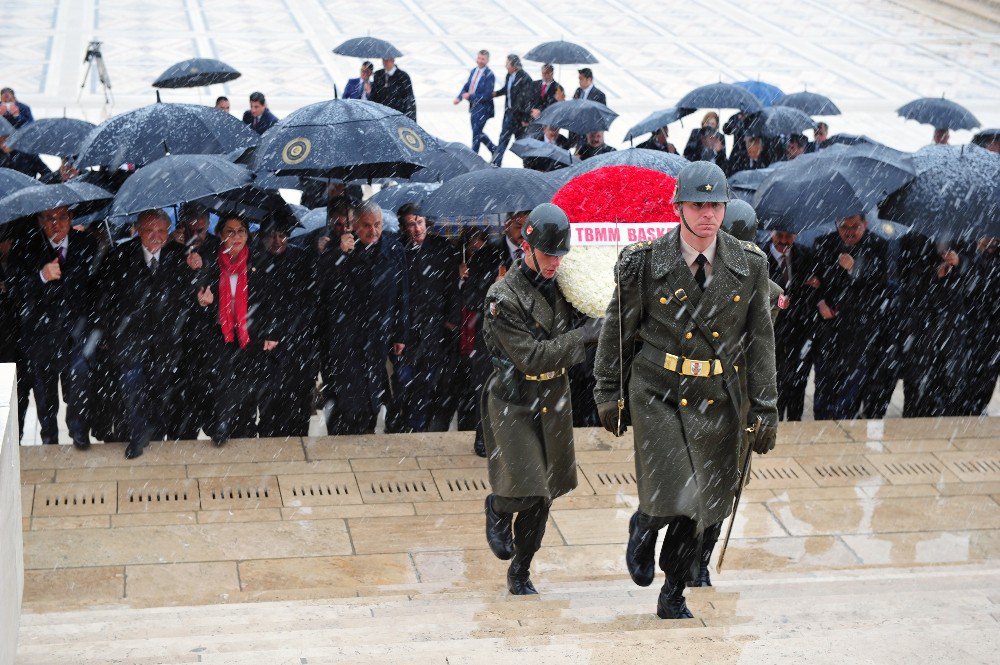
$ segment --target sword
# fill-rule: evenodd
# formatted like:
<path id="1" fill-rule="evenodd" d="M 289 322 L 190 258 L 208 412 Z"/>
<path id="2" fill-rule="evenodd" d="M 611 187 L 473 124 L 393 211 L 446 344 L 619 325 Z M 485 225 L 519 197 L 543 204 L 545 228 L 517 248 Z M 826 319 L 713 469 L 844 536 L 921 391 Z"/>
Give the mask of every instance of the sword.
<path id="1" fill-rule="evenodd" d="M 740 501 L 743 488 L 750 474 L 753 450 L 752 446 L 748 446 L 747 457 L 740 476 L 739 483 L 735 497 L 732 516 L 729 523 L 716 568 L 717 573 L 721 572 L 725 554 L 727 549 Z M 746 428 L 747 435 L 752 435 L 762 427 L 763 423 L 762 417 L 758 416 L 754 425 Z"/>

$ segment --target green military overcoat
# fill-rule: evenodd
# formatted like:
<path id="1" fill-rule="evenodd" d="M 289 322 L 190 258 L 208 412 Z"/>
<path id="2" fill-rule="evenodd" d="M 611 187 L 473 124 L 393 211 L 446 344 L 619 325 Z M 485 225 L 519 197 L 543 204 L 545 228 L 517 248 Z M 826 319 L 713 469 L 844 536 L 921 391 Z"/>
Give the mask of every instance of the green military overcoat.
<path id="1" fill-rule="evenodd" d="M 620 285 L 608 309 L 597 350 L 595 398 L 598 404 L 616 401 L 620 396 L 620 372 L 623 360 L 627 403 L 633 430 L 640 511 L 653 516 L 688 516 L 704 528 L 722 520 L 731 512 L 735 491 L 739 483 L 741 448 L 746 427 L 760 416 L 766 424 L 777 424 L 774 343 L 767 262 L 760 248 L 719 231 L 712 279 L 703 293 L 681 256 L 679 227 L 655 241 L 632 244 L 622 252 L 616 270 Z M 722 374 L 708 376 L 689 376 L 665 369 L 663 361 L 653 360 L 668 353 L 695 361 L 721 360 Z M 702 327 L 693 320 L 692 312 L 701 320 Z"/>
<path id="2" fill-rule="evenodd" d="M 491 487 L 494 494 L 506 497 L 540 496 L 551 500 L 572 490 L 578 485 L 573 440 L 572 409 L 568 377 L 564 371 L 585 358 L 581 330 L 570 328 L 572 308 L 558 291 L 554 308 L 523 273 L 518 262 L 508 271 L 503 279 L 490 287 L 486 299 L 483 331 L 486 345 L 493 357 L 495 368 L 483 390 L 481 411 Z M 538 377 L 549 372 L 563 373 L 558 377 L 540 381 L 527 379 L 525 375 Z"/>

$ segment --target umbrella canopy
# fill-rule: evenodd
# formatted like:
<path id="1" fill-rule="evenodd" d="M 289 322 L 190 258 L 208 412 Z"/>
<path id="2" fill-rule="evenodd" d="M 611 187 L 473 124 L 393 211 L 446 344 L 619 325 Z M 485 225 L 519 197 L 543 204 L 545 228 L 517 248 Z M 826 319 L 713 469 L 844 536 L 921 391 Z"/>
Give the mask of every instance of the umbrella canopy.
<path id="1" fill-rule="evenodd" d="M 762 106 L 769 107 L 777 104 L 780 99 L 785 96 L 783 91 L 778 87 L 768 83 L 757 80 L 758 81 L 747 81 L 735 82 L 733 85 L 740 87 L 748 91 L 758 99 Z"/>
<path id="2" fill-rule="evenodd" d="M 731 189 L 739 191 L 743 191 L 752 193 L 756 192 L 766 178 L 783 165 L 790 163 L 788 162 L 778 162 L 771 167 L 756 169 L 749 169 L 737 172 L 727 179 Z"/>
<path id="3" fill-rule="evenodd" d="M 546 42 L 538 45 L 525 54 L 524 58 L 529 61 L 556 64 L 594 64 L 599 62 L 586 48 L 571 42 L 561 40 L 559 41 Z"/>
<path id="4" fill-rule="evenodd" d="M 299 218 L 294 207 L 285 201 L 277 191 L 258 188 L 255 182 L 244 186 L 200 199 L 200 202 L 218 213 L 220 217 L 235 215 L 264 227 L 273 225 L 286 231 L 299 226 Z"/>
<path id="5" fill-rule="evenodd" d="M 974 144 L 985 148 L 994 142 L 1000 141 L 1000 129 L 994 128 L 981 130 L 973 137 L 971 142 Z"/>
<path id="6" fill-rule="evenodd" d="M 197 154 L 218 155 L 255 145 L 260 141 L 259 136 L 238 119 L 227 113 L 222 113 L 210 107 L 198 105 L 169 103 L 156 103 L 109 118 L 91 131 L 80 146 L 75 163 L 78 168 L 90 166 L 103 166 L 115 169 L 125 164 L 132 164 L 137 167 L 146 165 L 169 154 Z"/>
<path id="7" fill-rule="evenodd" d="M 980 122 L 972 113 L 962 106 L 943 98 L 921 98 L 904 105 L 896 111 L 899 116 L 938 128 L 959 130 L 966 129 L 973 129 L 980 126 Z"/>
<path id="8" fill-rule="evenodd" d="M 241 73 L 224 62 L 215 59 L 203 58 L 193 58 L 172 65 L 155 80 L 152 85 L 157 88 L 187 88 L 204 86 L 228 82 L 240 77 Z"/>
<path id="9" fill-rule="evenodd" d="M 452 142 L 439 142 L 440 150 L 429 152 L 424 167 L 410 176 L 409 181 L 422 183 L 443 182 L 463 174 L 478 170 L 490 168 L 490 164 L 484 160 L 464 143 Z"/>
<path id="10" fill-rule="evenodd" d="M 502 215 L 530 210 L 541 203 L 550 201 L 556 190 L 555 186 L 545 177 L 535 171 L 510 168 L 497 168 L 478 171 L 457 177 L 445 183 L 428 197 L 423 207 L 424 212 L 428 217 L 443 218 L 449 217 L 478 218 L 488 215 Z"/>
<path id="11" fill-rule="evenodd" d="M 547 175 L 549 181 L 560 187 L 576 176 L 606 166 L 631 166 L 645 168 L 661 172 L 676 178 L 681 169 L 689 163 L 686 159 L 681 156 L 656 150 L 637 148 L 628 149 L 611 152 L 590 158 L 569 168 L 553 172 Z"/>
<path id="12" fill-rule="evenodd" d="M 18 190 L 39 185 L 39 181 L 12 169 L 4 168 L 0 168 L 0 200 Z"/>
<path id="13" fill-rule="evenodd" d="M 832 136 L 825 140 L 820 147 L 824 149 L 832 145 L 842 144 L 843 145 L 856 145 L 860 144 L 877 145 L 882 145 L 881 143 L 865 135 L 859 135 L 843 133 L 839 133 Z"/>
<path id="14" fill-rule="evenodd" d="M 404 55 L 397 48 L 387 41 L 372 37 L 359 37 L 347 40 L 333 49 L 333 53 L 340 55 L 361 58 L 384 59 L 394 59 Z"/>
<path id="15" fill-rule="evenodd" d="M 439 185 L 423 183 L 406 183 L 397 185 L 385 187 L 369 199 L 384 209 L 395 211 L 405 204 L 410 203 L 423 204 L 431 193 L 438 189 Z"/>
<path id="16" fill-rule="evenodd" d="M 828 97 L 815 93 L 804 91 L 786 95 L 775 102 L 775 105 L 789 107 L 798 109 L 811 116 L 818 115 L 840 115 L 841 111 Z"/>
<path id="17" fill-rule="evenodd" d="M 222 156 L 171 155 L 139 170 L 124 183 L 115 197 L 110 216 L 118 218 L 135 214 L 151 208 L 163 208 L 181 204 L 243 187 L 252 180 L 252 173 L 244 166 L 234 164 Z"/>
<path id="18" fill-rule="evenodd" d="M 808 129 L 815 129 L 816 124 L 809 116 L 800 110 L 793 108 L 780 106 L 766 108 L 755 114 L 749 122 L 749 131 L 758 131 L 763 136 L 767 137 L 788 136 L 792 134 L 799 134 Z"/>
<path id="19" fill-rule="evenodd" d="M 585 134 L 590 132 L 607 130 L 619 115 L 603 104 L 589 100 L 575 99 L 555 103 L 546 108 L 535 122 L 536 125 L 564 128 L 576 133 Z"/>
<path id="20" fill-rule="evenodd" d="M 288 174 L 311 175 L 349 179 L 386 177 L 409 177 L 418 169 L 429 164 L 440 148 L 437 141 L 402 113 L 371 101 L 350 99 L 341 99 L 312 104 L 293 112 L 265 134 L 254 155 L 254 170 Z"/>
<path id="21" fill-rule="evenodd" d="M 693 109 L 706 108 L 717 108 L 738 109 L 745 112 L 752 112 L 761 110 L 762 106 L 759 100 L 750 92 L 736 85 L 720 82 L 699 87 L 692 90 L 685 95 L 675 104 L 675 108 L 689 108 Z"/>
<path id="22" fill-rule="evenodd" d="M 918 175 L 910 185 L 889 198 L 881 208 L 881 214 L 884 218 L 913 226 L 914 230 L 929 236 L 964 237 L 975 239 L 986 236 L 1000 236 L 1000 156 L 976 146 L 930 145 L 913 154 Z"/>
<path id="23" fill-rule="evenodd" d="M 870 232 L 890 242 L 895 241 L 907 234 L 911 229 L 905 225 L 877 218 L 870 218 L 868 228 Z M 837 231 L 836 224 L 830 223 L 810 229 L 798 235 L 795 242 L 806 247 L 813 247 L 817 239 Z"/>
<path id="24" fill-rule="evenodd" d="M 108 191 L 84 182 L 70 181 L 65 183 L 45 185 L 38 184 L 18 190 L 0 200 L 0 224 L 4 224 L 19 218 L 30 216 L 51 209 L 65 206 L 71 208 L 75 215 L 83 215 L 104 208 L 113 197 Z"/>
<path id="25" fill-rule="evenodd" d="M 569 151 L 554 144 L 532 138 L 523 138 L 514 142 L 511 150 L 514 154 L 523 159 L 529 159 L 534 158 L 547 159 L 560 164 L 567 165 L 573 164 L 574 159 Z"/>
<path id="26" fill-rule="evenodd" d="M 653 133 L 687 115 L 693 113 L 695 109 L 671 107 L 666 109 L 652 113 L 630 129 L 623 139 L 630 141 L 642 135 L 649 133 Z"/>
<path id="27" fill-rule="evenodd" d="M 13 149 L 27 153 L 53 155 L 67 158 L 75 155 L 84 139 L 96 126 L 92 123 L 81 120 L 65 118 L 44 118 L 28 124 L 16 130 L 7 140 L 7 145 Z"/>
<path id="28" fill-rule="evenodd" d="M 9 136 L 14 133 L 14 129 L 13 125 L 2 116 L 0 116 L 0 137 L 5 136 Z"/>
<path id="29" fill-rule="evenodd" d="M 327 225 L 327 211 L 325 207 L 321 207 L 306 212 L 298 216 L 298 226 L 291 231 L 290 238 L 297 238 L 301 236 L 306 235 Z M 292 243 L 297 245 L 300 243 Z"/>

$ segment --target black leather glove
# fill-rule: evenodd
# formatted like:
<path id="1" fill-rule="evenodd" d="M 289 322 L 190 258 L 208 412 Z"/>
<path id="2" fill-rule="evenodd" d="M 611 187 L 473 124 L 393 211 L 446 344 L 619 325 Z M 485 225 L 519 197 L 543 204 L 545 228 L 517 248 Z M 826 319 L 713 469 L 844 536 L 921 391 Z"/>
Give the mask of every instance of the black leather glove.
<path id="1" fill-rule="evenodd" d="M 578 328 L 582 333 L 582 340 L 585 345 L 597 344 L 604 321 L 604 318 L 598 319 L 588 319 L 587 322 Z"/>
<path id="2" fill-rule="evenodd" d="M 621 424 L 621 430 L 619 431 L 618 426 L 619 414 L 617 401 L 612 401 L 599 404 L 597 406 L 600 422 L 605 429 L 617 437 L 623 436 L 628 429 L 623 420 Z"/>
<path id="3" fill-rule="evenodd" d="M 758 424 L 755 432 L 751 435 L 753 438 L 752 450 L 757 453 L 763 455 L 774 449 L 776 443 L 777 427 L 772 425 L 764 424 Z"/>

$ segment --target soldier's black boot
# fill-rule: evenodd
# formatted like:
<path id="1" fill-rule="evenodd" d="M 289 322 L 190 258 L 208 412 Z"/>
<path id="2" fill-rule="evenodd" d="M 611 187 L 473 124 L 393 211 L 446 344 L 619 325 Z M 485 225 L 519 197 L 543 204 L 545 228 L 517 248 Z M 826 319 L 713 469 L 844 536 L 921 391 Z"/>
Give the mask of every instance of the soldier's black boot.
<path id="1" fill-rule="evenodd" d="M 514 554 L 514 545 L 512 533 L 512 515 L 508 513 L 498 513 L 493 506 L 493 494 L 486 496 L 485 504 L 486 526 L 486 537 L 490 548 L 496 557 L 502 560 L 510 560 Z"/>
<path id="2" fill-rule="evenodd" d="M 549 511 L 549 503 L 541 498 L 538 503 L 528 509 L 518 513 L 514 526 L 514 555 L 507 574 L 507 581 L 508 591 L 513 595 L 533 595 L 538 593 L 530 579 L 530 565 L 534 555 L 540 547 L 544 534 Z"/>
<path id="3" fill-rule="evenodd" d="M 644 587 L 651 585 L 655 577 L 655 549 L 657 534 L 657 530 L 650 527 L 640 511 L 636 511 L 632 516 L 629 523 L 629 536 L 626 553 L 626 562 L 629 573 L 634 583 Z"/>
<path id="4" fill-rule="evenodd" d="M 696 587 L 712 587 L 709 566 L 712 554 L 721 532 L 722 524 L 721 522 L 706 529 L 702 540 L 702 549 L 699 562 L 699 570 L 694 582 L 689 586 Z"/>
<path id="5" fill-rule="evenodd" d="M 677 619 L 694 618 L 687 606 L 683 593 L 685 586 L 683 582 L 675 583 L 668 578 L 661 590 L 657 604 L 657 616 L 661 619 Z"/>

